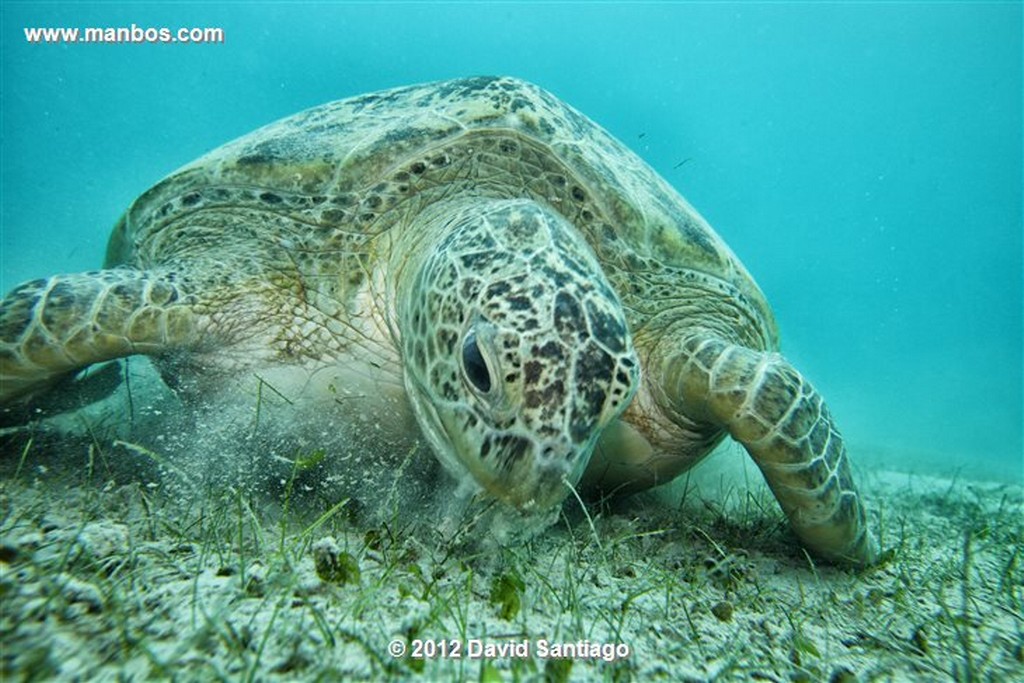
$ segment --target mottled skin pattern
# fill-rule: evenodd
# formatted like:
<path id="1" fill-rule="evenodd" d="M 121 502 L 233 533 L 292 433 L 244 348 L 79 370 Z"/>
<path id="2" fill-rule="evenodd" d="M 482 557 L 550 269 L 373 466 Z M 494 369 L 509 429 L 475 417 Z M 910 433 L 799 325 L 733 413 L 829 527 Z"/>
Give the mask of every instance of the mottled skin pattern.
<path id="1" fill-rule="evenodd" d="M 479 206 L 479 199 L 442 201 L 427 216 L 440 212 L 445 228 L 425 235 L 429 247 L 420 242 L 397 269 L 416 272 L 407 290 L 399 289 L 397 301 L 406 383 L 417 416 L 436 452 L 454 472 L 469 470 L 487 490 L 521 508 L 547 508 L 566 497 L 565 481 L 577 482 L 603 428 L 625 409 L 639 380 L 639 367 L 620 302 L 588 246 L 571 223 L 557 213 L 526 199 L 498 200 Z"/>
<path id="2" fill-rule="evenodd" d="M 763 295 L 738 260 L 696 212 L 639 158 L 585 117 L 538 87 L 510 78 L 473 78 L 390 90 L 323 105 L 262 128 L 186 166 L 139 197 L 113 231 L 104 270 L 25 283 L 5 297 L 0 312 L 0 403 L 15 400 L 91 363 L 136 353 L 150 354 L 170 384 L 197 395 L 223 385 L 223 378 L 275 372 L 282 391 L 316 399 L 326 386 L 370 384 L 385 404 L 405 406 L 443 464 L 473 486 L 524 510 L 548 508 L 565 498 L 571 484 L 607 492 L 635 491 L 669 480 L 704 457 L 727 433 L 743 445 L 759 466 L 803 543 L 822 558 L 867 565 L 877 556 L 839 434 L 819 394 L 779 355 L 776 325 Z M 397 417 L 393 429 L 414 429 Z"/>

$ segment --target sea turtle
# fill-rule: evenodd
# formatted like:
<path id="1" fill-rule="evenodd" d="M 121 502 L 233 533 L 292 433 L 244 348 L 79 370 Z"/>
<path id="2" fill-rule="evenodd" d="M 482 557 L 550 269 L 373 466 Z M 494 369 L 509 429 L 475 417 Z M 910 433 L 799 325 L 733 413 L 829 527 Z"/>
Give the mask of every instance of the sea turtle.
<path id="1" fill-rule="evenodd" d="M 475 77 L 392 89 L 318 106 L 261 128 L 186 165 L 137 198 L 112 231 L 104 269 L 27 282 L 9 292 L 0 309 L 0 403 L 10 403 L 90 364 L 135 354 L 148 354 L 169 382 L 198 393 L 229 385 L 231 377 L 274 376 L 278 392 L 320 400 L 325 421 L 346 419 L 340 403 L 322 397 L 358 386 L 368 397 L 357 410 L 395 412 L 390 429 L 417 431 L 453 475 L 520 510 L 544 510 L 561 503 L 573 485 L 605 492 L 635 491 L 668 481 L 703 458 L 728 433 L 757 463 L 804 546 L 825 560 L 870 565 L 878 556 L 839 432 L 819 393 L 778 352 L 777 327 L 763 294 L 734 254 L 690 205 L 634 153 L 581 113 L 535 85 L 508 77 Z"/>

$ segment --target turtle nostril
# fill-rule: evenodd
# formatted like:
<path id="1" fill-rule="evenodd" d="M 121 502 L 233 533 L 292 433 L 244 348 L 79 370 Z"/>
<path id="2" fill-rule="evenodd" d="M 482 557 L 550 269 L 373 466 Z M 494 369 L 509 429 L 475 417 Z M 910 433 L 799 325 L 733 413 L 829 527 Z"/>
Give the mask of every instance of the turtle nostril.
<path id="1" fill-rule="evenodd" d="M 560 440 L 558 441 L 550 441 L 544 444 L 540 449 L 540 459 L 545 462 L 550 463 L 572 460 L 575 454 L 574 449 L 564 442 Z"/>

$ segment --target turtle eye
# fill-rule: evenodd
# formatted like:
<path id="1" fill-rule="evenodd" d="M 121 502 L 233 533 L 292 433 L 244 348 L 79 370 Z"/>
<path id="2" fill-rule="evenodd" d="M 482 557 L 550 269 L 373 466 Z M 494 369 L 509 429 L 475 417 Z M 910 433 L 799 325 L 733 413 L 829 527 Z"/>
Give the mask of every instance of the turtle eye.
<path id="1" fill-rule="evenodd" d="M 475 332 L 470 330 L 463 343 L 462 351 L 464 372 L 472 385 L 483 394 L 491 389 L 491 377 L 477 341 Z"/>

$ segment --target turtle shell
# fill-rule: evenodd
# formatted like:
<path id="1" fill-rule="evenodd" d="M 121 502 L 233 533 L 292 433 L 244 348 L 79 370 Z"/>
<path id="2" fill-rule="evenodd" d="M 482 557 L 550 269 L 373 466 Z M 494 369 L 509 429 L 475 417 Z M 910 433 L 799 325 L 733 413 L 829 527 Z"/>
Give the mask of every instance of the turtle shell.
<path id="1" fill-rule="evenodd" d="M 221 248 L 220 231 L 231 230 L 230 248 L 237 249 L 239 240 L 297 245 L 308 260 L 340 252 L 360 254 L 362 262 L 385 256 L 373 247 L 375 237 L 406 223 L 428 204 L 454 195 L 503 198 L 528 196 L 557 210 L 582 231 L 622 299 L 635 332 L 661 332 L 679 320 L 680 301 L 710 301 L 685 314 L 691 322 L 757 349 L 777 346 L 776 323 L 761 291 L 731 250 L 698 213 L 638 156 L 588 118 L 538 86 L 510 77 L 477 77 L 398 88 L 324 104 L 272 123 L 213 151 L 169 176 L 137 199 L 115 229 L 108 248 L 107 266 L 124 263 L 144 268 L 187 253 Z M 251 218 L 238 221 L 198 220 L 205 209 L 229 208 Z M 202 228 L 164 234 L 190 214 Z"/>

